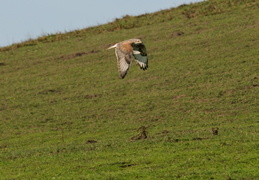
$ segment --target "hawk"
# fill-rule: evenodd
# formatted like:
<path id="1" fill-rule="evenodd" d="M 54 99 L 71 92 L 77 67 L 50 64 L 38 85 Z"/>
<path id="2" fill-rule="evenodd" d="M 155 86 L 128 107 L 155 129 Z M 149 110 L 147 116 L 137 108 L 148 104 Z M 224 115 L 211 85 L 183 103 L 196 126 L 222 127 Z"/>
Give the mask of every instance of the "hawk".
<path id="1" fill-rule="evenodd" d="M 142 41 L 139 39 L 130 39 L 117 43 L 107 49 L 110 49 L 115 48 L 115 54 L 117 58 L 117 65 L 120 77 L 123 79 L 126 75 L 130 67 L 133 60 L 132 59 L 133 56 L 135 60 L 140 67 L 140 69 L 145 70 L 148 68 L 148 59 L 146 51 L 146 48 Z"/>

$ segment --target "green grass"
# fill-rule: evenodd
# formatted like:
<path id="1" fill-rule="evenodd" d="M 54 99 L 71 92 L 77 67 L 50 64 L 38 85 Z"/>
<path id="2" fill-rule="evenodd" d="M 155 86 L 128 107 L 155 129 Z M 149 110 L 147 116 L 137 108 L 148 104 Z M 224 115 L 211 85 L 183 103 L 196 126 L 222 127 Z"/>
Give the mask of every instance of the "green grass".
<path id="1" fill-rule="evenodd" d="M 259 179 L 259 153 L 259 113 L 258 109 L 259 85 L 258 67 L 259 2 L 251 0 L 213 0 L 135 17 L 127 16 L 107 24 L 64 34 L 50 35 L 0 49 L 0 121 L 0 169 L 1 179 L 247 179 Z M 134 63 L 125 79 L 119 79 L 114 51 L 105 49 L 113 43 L 138 36 L 145 42 L 150 60 L 148 71 L 141 71 Z M 141 139 L 141 126 L 146 126 L 147 138 Z M 213 135 L 212 128 L 218 128 L 218 135 Z"/>

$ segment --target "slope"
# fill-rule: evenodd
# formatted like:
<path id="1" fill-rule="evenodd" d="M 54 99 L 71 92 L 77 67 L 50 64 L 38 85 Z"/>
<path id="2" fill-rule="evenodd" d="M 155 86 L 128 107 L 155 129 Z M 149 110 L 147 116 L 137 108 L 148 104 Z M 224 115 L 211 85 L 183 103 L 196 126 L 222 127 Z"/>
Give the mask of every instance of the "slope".
<path id="1" fill-rule="evenodd" d="M 1 179 L 177 179 L 255 179 L 259 177 L 258 166 L 259 127 L 258 122 L 258 63 L 259 5 L 257 1 L 249 0 L 242 1 L 234 0 L 213 0 L 135 17 L 127 16 L 104 25 L 64 34 L 50 35 L 0 49 L 1 92 L 0 90 L 0 123 Z M 134 63 L 125 79 L 121 80 L 118 76 L 114 52 L 105 49 L 113 43 L 135 37 L 141 38 L 146 44 L 150 61 L 148 71 L 142 72 Z"/>

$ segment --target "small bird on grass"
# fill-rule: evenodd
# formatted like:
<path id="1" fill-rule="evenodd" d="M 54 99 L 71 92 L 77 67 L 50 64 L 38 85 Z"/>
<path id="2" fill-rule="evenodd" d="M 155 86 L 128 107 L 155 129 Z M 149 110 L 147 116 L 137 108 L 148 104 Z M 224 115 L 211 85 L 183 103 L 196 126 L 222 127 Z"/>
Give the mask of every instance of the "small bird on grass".
<path id="1" fill-rule="evenodd" d="M 107 49 L 110 49 L 115 48 L 115 52 L 117 59 L 117 65 L 120 77 L 123 79 L 126 75 L 129 69 L 132 62 L 132 56 L 140 67 L 140 69 L 145 70 L 148 68 L 148 59 L 146 51 L 146 48 L 142 41 L 139 39 L 130 39 L 117 43 Z"/>

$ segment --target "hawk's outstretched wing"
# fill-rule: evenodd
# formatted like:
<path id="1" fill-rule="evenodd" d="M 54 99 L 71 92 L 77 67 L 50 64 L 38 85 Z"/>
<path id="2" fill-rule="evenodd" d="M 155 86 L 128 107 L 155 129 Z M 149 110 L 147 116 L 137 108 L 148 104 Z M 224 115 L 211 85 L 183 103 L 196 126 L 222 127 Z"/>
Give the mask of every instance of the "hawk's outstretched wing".
<path id="1" fill-rule="evenodd" d="M 141 43 L 142 44 L 132 44 L 133 50 L 133 55 L 134 57 L 141 69 L 146 70 L 148 67 L 148 59 L 146 51 L 146 49 L 145 45 Z"/>
<path id="2" fill-rule="evenodd" d="M 132 61 L 131 54 L 131 53 L 121 51 L 118 47 L 115 48 L 115 52 L 117 59 L 117 65 L 120 76 L 123 79 L 125 77 L 130 67 Z"/>

